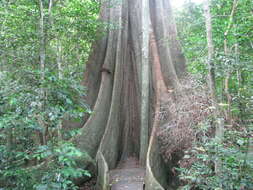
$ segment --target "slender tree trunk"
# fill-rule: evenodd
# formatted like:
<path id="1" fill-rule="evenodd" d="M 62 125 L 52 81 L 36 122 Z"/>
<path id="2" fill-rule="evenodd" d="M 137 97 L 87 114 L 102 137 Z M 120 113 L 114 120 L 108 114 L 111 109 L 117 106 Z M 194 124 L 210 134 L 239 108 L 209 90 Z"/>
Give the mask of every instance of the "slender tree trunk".
<path id="1" fill-rule="evenodd" d="M 63 73 L 62 58 L 62 48 L 60 42 L 61 41 L 57 39 L 57 51 L 56 49 L 57 53 L 56 52 L 57 59 L 56 57 L 57 61 L 58 75 L 58 77 L 60 80 L 63 79 Z"/>
<path id="2" fill-rule="evenodd" d="M 214 48 L 212 36 L 212 18 L 210 10 L 210 4 L 209 0 L 205 0 L 204 5 L 205 20 L 206 26 L 207 41 L 208 51 L 208 57 L 207 61 L 208 71 L 208 78 L 207 80 L 213 103 L 214 110 L 215 126 L 216 124 L 215 139 L 216 137 L 218 143 L 222 143 L 223 138 L 224 134 L 224 122 L 222 118 L 220 118 L 220 113 L 215 90 L 215 75 L 213 61 L 214 52 Z M 222 165 L 221 160 L 217 160 L 215 163 L 215 171 L 219 176 L 220 174 Z"/>
<path id="3" fill-rule="evenodd" d="M 41 101 L 40 109 L 43 111 L 46 98 L 46 91 L 44 87 L 43 86 L 44 81 L 45 83 L 46 61 L 46 49 L 48 42 L 48 27 L 51 27 L 53 23 L 52 13 L 53 1 L 54 0 L 49 0 L 48 3 L 47 12 L 44 6 L 43 0 L 38 0 L 40 16 L 39 21 L 39 31 L 40 45 L 40 49 L 39 54 L 40 60 L 41 84 L 42 84 L 40 97 Z M 47 144 L 48 132 L 48 127 L 44 120 L 41 116 L 37 116 L 40 124 L 43 128 L 42 137 L 42 144 Z"/>
<path id="4" fill-rule="evenodd" d="M 56 58 L 57 61 L 58 75 L 59 80 L 62 80 L 63 78 L 63 74 L 62 59 L 62 49 L 61 45 L 60 40 L 57 39 L 57 43 L 56 54 L 57 57 Z M 62 130 L 63 126 L 62 121 L 59 121 L 59 123 L 57 127 L 58 135 L 59 140 L 62 140 Z"/>
<path id="5" fill-rule="evenodd" d="M 243 87 L 244 86 L 243 73 L 240 66 L 239 68 L 238 66 L 236 73 L 237 71 L 237 75 L 238 89 L 237 96 L 241 98 L 242 97 L 241 90 Z M 245 107 L 243 103 L 241 102 L 243 101 L 239 101 L 240 118 L 241 119 L 239 119 L 241 123 L 246 123 L 243 120 L 244 115 L 245 111 Z M 235 46 L 236 63 L 236 65 L 239 65 L 240 60 L 239 55 L 239 46 L 237 43 Z"/>
<path id="6" fill-rule="evenodd" d="M 208 59 L 207 59 L 208 75 L 207 82 L 208 80 L 209 89 L 211 93 L 211 95 L 214 101 L 216 101 L 215 84 L 215 74 L 213 60 L 214 52 L 214 48 L 212 36 L 212 18 L 210 10 L 210 4 L 209 0 L 205 0 L 204 5 L 205 20 L 206 26 L 207 43 L 208 49 Z"/>
<path id="7" fill-rule="evenodd" d="M 53 4 L 53 0 L 49 0 L 49 3 L 48 10 L 50 16 L 51 14 Z"/>
<path id="8" fill-rule="evenodd" d="M 1 60 L 0 65 L 0 72 L 5 70 L 5 66 L 7 65 L 7 43 L 5 43 L 1 45 L 1 49 L 2 48 L 0 52 L 0 56 Z M 1 34 L 6 28 L 5 23 L 6 25 L 7 18 L 5 18 L 1 24 L 1 32 L 0 30 Z M 4 7 L 5 13 L 5 15 L 8 15 L 8 7 L 10 3 L 11 2 L 7 2 Z"/>
<path id="9" fill-rule="evenodd" d="M 40 108 L 42 111 L 44 107 L 45 93 L 45 89 L 43 88 L 43 84 L 45 80 L 45 69 L 46 53 L 45 34 L 45 17 L 43 1 L 41 0 L 39 0 L 39 7 L 40 13 L 39 24 L 39 28 L 40 46 L 40 51 L 39 53 L 40 61 L 41 83 L 42 84 L 40 97 L 41 101 L 40 100 L 41 106 L 40 104 Z M 46 144 L 46 138 L 47 128 L 41 116 L 38 116 L 39 123 L 44 127 L 42 136 L 43 144 Z"/>
<path id="10" fill-rule="evenodd" d="M 224 81 L 225 87 L 226 88 L 224 88 L 227 101 L 228 106 L 226 114 L 226 119 L 229 125 L 232 126 L 233 124 L 232 120 L 232 116 L 231 109 L 232 99 L 231 95 L 229 91 L 229 83 L 232 71 L 231 71 L 229 67 L 228 70 L 226 73 L 225 82 Z M 229 51 L 228 42 L 227 38 L 233 23 L 233 18 L 238 4 L 238 0 L 234 0 L 233 2 L 232 9 L 229 19 L 229 22 L 226 30 L 224 34 L 224 53 L 227 58 L 229 55 Z"/>
<path id="11" fill-rule="evenodd" d="M 40 63 L 41 77 L 41 81 L 42 83 L 45 79 L 45 62 L 46 56 L 45 39 L 45 32 L 44 15 L 44 8 L 42 0 L 39 0 L 40 16 L 39 25 L 40 47 Z M 44 89 L 42 89 L 42 94 L 44 94 Z"/>

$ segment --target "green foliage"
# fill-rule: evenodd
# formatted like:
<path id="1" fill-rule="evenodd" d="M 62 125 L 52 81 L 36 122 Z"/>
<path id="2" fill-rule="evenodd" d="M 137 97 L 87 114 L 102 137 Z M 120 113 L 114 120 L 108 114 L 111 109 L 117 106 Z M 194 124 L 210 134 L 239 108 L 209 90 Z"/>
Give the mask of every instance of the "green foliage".
<path id="1" fill-rule="evenodd" d="M 240 71 L 244 82 L 246 86 L 252 85 L 252 79 L 248 78 L 252 69 L 252 38 L 253 40 L 252 25 L 253 19 L 251 7 L 253 6 L 251 0 L 239 1 L 233 20 L 232 27 L 231 27 L 227 36 L 228 41 L 229 53 L 228 55 L 224 55 L 224 34 L 227 29 L 231 12 L 233 1 L 219 0 L 212 0 L 212 5 L 211 9 L 212 13 L 212 17 L 213 39 L 215 47 L 215 68 L 217 88 L 218 94 L 221 99 L 222 80 L 224 80 L 225 74 L 229 70 L 234 76 L 233 81 L 237 81 L 236 76 L 238 70 Z M 196 4 L 189 1 L 189 2 L 184 5 L 183 9 L 176 12 L 176 18 L 179 34 L 179 38 L 182 44 L 184 53 L 188 62 L 188 70 L 192 73 L 205 76 L 206 70 L 206 59 L 207 51 L 205 27 L 205 21 L 202 4 Z M 236 55 L 235 48 L 235 44 L 238 44 L 238 55 Z M 235 92 L 238 91 L 238 86 L 229 85 L 235 88 Z"/>
<path id="2" fill-rule="evenodd" d="M 190 158 L 194 157 L 195 159 L 194 163 L 188 168 L 181 168 L 177 169 L 181 172 L 180 178 L 188 184 L 181 188 L 184 189 L 194 189 L 198 188 L 208 190 L 216 190 L 220 189 L 233 190 L 250 189 L 253 185 L 253 159 L 249 160 L 247 157 L 248 152 L 247 152 L 249 136 L 247 136 L 253 132 L 249 131 L 245 135 L 245 131 L 240 132 L 227 128 L 225 131 L 225 141 L 221 144 L 219 139 L 215 138 L 211 139 L 204 135 L 203 134 L 203 128 L 198 128 L 200 134 L 201 132 L 201 140 L 196 143 L 191 151 L 187 152 L 185 158 Z M 221 166 L 219 172 L 215 172 L 215 162 L 220 162 Z M 210 128 L 210 124 L 209 126 L 205 126 L 206 129 Z"/>
<path id="3" fill-rule="evenodd" d="M 42 189 L 51 190 L 55 190 L 57 189 L 62 190 L 71 188 L 72 189 L 77 189 L 77 188 L 71 179 L 80 177 L 85 176 L 90 176 L 88 171 L 78 167 L 76 160 L 81 158 L 85 158 L 86 155 L 79 150 L 73 145 L 69 143 L 65 142 L 59 142 L 57 145 L 53 144 L 38 146 L 36 150 L 32 153 L 20 152 L 14 151 L 10 151 L 4 146 L 0 146 L 1 154 L 1 168 L 0 172 L 1 176 L 0 181 L 3 181 L 5 185 L 5 189 L 18 190 L 25 189 L 34 189 L 38 190 Z M 37 166 L 27 166 L 27 160 L 31 160 L 39 162 Z"/>
<path id="4" fill-rule="evenodd" d="M 45 69 L 41 68 L 40 61 L 41 35 L 39 29 L 40 11 L 38 1 L 30 0 L 11 1 L 4 0 L 0 2 L 0 188 L 14 190 L 75 189 L 72 179 L 83 176 L 90 176 L 89 172 L 83 169 L 86 166 L 78 166 L 77 160 L 88 156 L 72 144 L 67 141 L 79 132 L 77 127 L 71 129 L 64 127 L 63 120 L 70 120 L 81 123 L 84 113 L 90 113 L 89 107 L 84 103 L 85 89 L 81 83 L 91 44 L 96 38 L 96 30 L 102 24 L 97 21 L 99 5 L 96 1 L 88 0 L 75 1 L 75 0 L 54 1 L 50 13 L 49 2 L 43 0 L 44 14 L 45 60 Z"/>
<path id="5" fill-rule="evenodd" d="M 253 93 L 252 89 L 253 83 L 252 73 L 253 69 L 253 55 L 252 51 L 253 37 L 252 27 L 253 19 L 252 11 L 253 3 L 251 0 L 239 1 L 232 19 L 231 28 L 229 25 L 233 1 L 221 0 L 211 0 L 212 27 L 213 39 L 215 50 L 214 61 L 216 93 L 221 113 L 220 117 L 224 117 L 229 111 L 232 116 L 232 126 L 225 120 L 225 135 L 221 144 L 214 137 L 213 132 L 208 134 L 209 124 L 198 128 L 197 132 L 201 138 L 194 144 L 193 150 L 186 153 L 184 160 L 189 159 L 190 164 L 194 160 L 191 166 L 180 168 L 181 177 L 185 184 L 184 189 L 212 189 L 216 190 L 223 189 L 227 190 L 242 189 L 248 189 L 252 188 L 253 168 L 253 164 L 247 156 L 249 152 L 249 139 L 252 138 Z M 207 51 L 205 21 L 202 4 L 198 4 L 188 1 L 181 10 L 176 11 L 176 19 L 178 27 L 179 36 L 188 64 L 188 71 L 192 73 L 205 83 L 206 81 L 207 67 L 206 63 L 207 57 Z M 214 166 L 216 161 L 221 162 L 221 168 L 219 173 L 215 172 Z M 231 109 L 229 109 L 227 94 L 231 95 Z M 224 49 L 224 39 L 227 39 L 228 53 Z M 225 89 L 225 83 L 228 76 L 229 72 L 228 85 L 228 93 Z M 227 30 L 228 32 L 227 36 L 224 35 Z"/>
<path id="6" fill-rule="evenodd" d="M 76 147 L 71 144 L 67 143 L 63 143 L 56 146 L 51 147 L 45 146 L 40 146 L 33 156 L 38 160 L 43 159 L 47 159 L 48 157 L 52 157 L 53 161 L 50 161 L 47 169 L 40 178 L 41 180 L 34 184 L 33 187 L 37 190 L 44 190 L 42 189 L 51 190 L 49 189 L 55 190 L 60 189 L 58 190 L 71 189 L 78 189 L 71 180 L 71 179 L 75 178 L 79 178 L 83 176 L 90 176 L 88 171 L 81 168 L 78 168 L 76 160 L 80 158 L 86 156 L 80 150 L 76 149 Z"/>
<path id="7" fill-rule="evenodd" d="M 205 64 L 203 64 L 205 61 L 205 56 L 207 51 L 206 44 L 205 21 L 203 15 L 203 9 L 201 5 L 198 5 L 194 3 L 189 3 L 184 5 L 183 10 L 179 11 L 176 12 L 176 18 L 177 26 L 179 33 L 179 38 L 183 48 L 183 52 L 187 59 L 188 63 L 188 69 L 191 73 L 204 75 L 206 73 L 206 69 Z"/>

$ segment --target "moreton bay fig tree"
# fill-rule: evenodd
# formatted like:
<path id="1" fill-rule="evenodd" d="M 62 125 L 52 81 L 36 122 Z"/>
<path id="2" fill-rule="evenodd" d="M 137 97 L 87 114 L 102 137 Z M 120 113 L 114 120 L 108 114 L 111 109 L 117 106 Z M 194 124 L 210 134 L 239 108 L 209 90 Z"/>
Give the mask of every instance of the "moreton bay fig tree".
<path id="1" fill-rule="evenodd" d="M 107 189 L 108 181 L 108 171 L 115 168 L 118 162 L 132 156 L 138 157 L 142 166 L 146 168 L 146 189 L 162 189 L 166 186 L 166 182 L 163 168 L 156 137 L 156 128 L 160 126 L 157 114 L 160 110 L 160 106 L 167 91 L 172 90 L 176 93 L 181 93 L 181 89 L 179 79 L 185 71 L 185 60 L 178 41 L 176 28 L 172 15 L 172 9 L 169 0 L 101 0 L 101 5 L 100 20 L 108 24 L 108 27 L 98 33 L 104 33 L 103 37 L 99 38 L 93 45 L 93 49 L 86 67 L 85 78 L 84 83 L 88 90 L 86 100 L 94 112 L 86 119 L 80 135 L 73 139 L 80 149 L 86 151 L 92 158 L 96 158 L 97 166 L 98 180 L 97 185 L 98 189 Z"/>

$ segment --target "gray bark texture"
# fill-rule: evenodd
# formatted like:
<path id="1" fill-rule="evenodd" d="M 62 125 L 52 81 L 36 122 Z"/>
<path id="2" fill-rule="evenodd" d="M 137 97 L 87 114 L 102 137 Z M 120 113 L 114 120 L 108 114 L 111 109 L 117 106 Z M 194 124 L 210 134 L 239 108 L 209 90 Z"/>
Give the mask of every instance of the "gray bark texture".
<path id="1" fill-rule="evenodd" d="M 149 46 L 150 20 L 149 5 L 148 0 L 142 0 L 142 54 L 141 58 L 142 62 L 141 69 L 141 77 L 142 75 L 141 82 L 141 131 L 140 136 L 143 138 L 140 138 L 140 161 L 142 165 L 145 165 L 146 161 L 146 156 L 148 148 L 148 142 L 149 132 L 148 128 L 149 124 L 149 85 L 150 81 L 149 56 Z"/>
<path id="2" fill-rule="evenodd" d="M 215 75 L 213 62 L 214 52 L 214 48 L 212 34 L 212 17 L 210 9 L 210 2 L 209 0 L 205 0 L 204 3 L 205 22 L 206 26 L 207 45 L 208 47 L 208 58 L 207 62 L 208 70 L 208 74 L 207 81 L 213 102 L 213 105 L 215 109 L 213 115 L 214 113 L 215 123 L 215 139 L 216 137 L 218 143 L 222 143 L 224 136 L 224 122 L 223 118 L 220 117 L 221 115 L 216 95 L 215 79 Z M 216 162 L 215 160 L 215 171 L 217 175 L 220 175 L 222 166 L 222 162 L 221 160 L 217 160 Z"/>
<path id="3" fill-rule="evenodd" d="M 176 38 L 177 35 L 174 21 L 172 17 L 172 12 L 169 0 L 125 0 L 119 1 L 109 0 L 101 1 L 101 8 L 100 19 L 106 23 L 108 23 L 108 27 L 104 29 L 105 35 L 94 43 L 92 52 L 88 61 L 84 78 L 84 84 L 88 89 L 86 101 L 92 108 L 93 112 L 89 117 L 85 118 L 85 123 L 81 130 L 81 134 L 74 138 L 73 140 L 81 150 L 86 151 L 91 158 L 96 158 L 97 185 L 97 189 L 108 189 L 108 172 L 116 167 L 119 161 L 124 160 L 129 157 L 138 157 L 143 165 L 146 169 L 146 189 L 164 189 L 166 185 L 165 173 L 162 161 L 159 153 L 159 148 L 156 137 L 156 130 L 159 125 L 158 117 L 156 116 L 160 109 L 160 95 L 170 89 L 180 89 L 179 77 L 185 72 L 185 60 L 179 43 Z M 110 28 L 111 23 L 117 28 Z"/>
<path id="4" fill-rule="evenodd" d="M 208 71 L 208 76 L 207 80 L 212 98 L 212 99 L 216 101 L 215 86 L 215 77 L 213 61 L 214 53 L 214 48 L 212 34 L 212 16 L 210 10 L 210 4 L 209 0 L 205 0 L 204 5 L 205 22 L 206 26 L 207 45 L 208 47 L 208 57 L 207 61 Z"/>

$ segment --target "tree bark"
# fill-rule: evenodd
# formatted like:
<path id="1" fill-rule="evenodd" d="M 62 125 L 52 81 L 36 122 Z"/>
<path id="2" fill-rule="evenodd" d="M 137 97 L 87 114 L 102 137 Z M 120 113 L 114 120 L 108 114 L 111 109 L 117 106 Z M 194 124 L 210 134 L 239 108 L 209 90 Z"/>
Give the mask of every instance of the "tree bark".
<path id="1" fill-rule="evenodd" d="M 81 130 L 81 134 L 74 138 L 73 140 L 81 150 L 86 151 L 92 158 L 96 157 L 98 169 L 98 188 L 104 189 L 108 180 L 108 171 L 116 167 L 118 162 L 132 156 L 140 158 L 141 163 L 144 167 L 149 163 L 149 169 L 148 171 L 154 180 L 156 176 L 152 173 L 155 168 L 154 162 L 146 162 L 148 147 L 153 146 L 156 140 L 150 141 L 150 137 L 156 139 L 156 135 L 153 129 L 153 125 L 158 118 L 153 115 L 161 108 L 156 106 L 161 94 L 155 89 L 157 85 L 156 81 L 163 81 L 165 91 L 169 88 L 179 91 L 181 87 L 178 76 L 185 72 L 185 61 L 179 43 L 176 38 L 176 33 L 175 24 L 173 20 L 170 5 L 168 0 L 123 0 L 115 5 L 114 0 L 103 0 L 101 4 L 100 20 L 108 23 L 108 27 L 103 30 L 107 34 L 96 41 L 93 46 L 93 50 L 88 61 L 86 68 L 84 84 L 88 89 L 86 101 L 93 108 L 93 113 L 87 118 L 85 118 L 85 123 Z M 151 40 L 150 35 L 153 35 L 152 39 L 157 44 L 156 48 L 152 48 L 149 42 Z M 153 70 L 158 68 L 159 74 L 154 74 Z M 152 147 L 149 155 L 155 155 Z M 116 29 L 109 28 L 112 22 Z M 156 55 L 157 59 L 151 59 L 151 55 Z"/>
<path id="2" fill-rule="evenodd" d="M 214 47 L 212 39 L 212 18 L 210 10 L 210 4 L 209 0 L 205 0 L 204 5 L 205 20 L 206 26 L 207 43 L 208 49 L 208 56 L 207 60 L 208 74 L 208 80 L 207 80 L 209 87 L 211 95 L 211 96 L 215 102 L 216 101 L 215 84 L 215 74 L 213 60 L 214 51 Z"/>
<path id="3" fill-rule="evenodd" d="M 148 0 L 142 0 L 142 71 L 141 75 L 142 75 L 141 97 L 141 123 L 140 144 L 140 161 L 142 165 L 145 165 L 146 159 L 146 154 L 148 149 L 148 145 L 149 129 L 148 131 L 149 123 L 149 86 L 150 78 L 149 57 L 149 42 L 150 24 L 149 5 Z"/>
<path id="4" fill-rule="evenodd" d="M 226 71 L 225 84 L 225 93 L 227 101 L 228 107 L 226 113 L 226 119 L 229 125 L 231 126 L 233 125 L 231 109 L 232 99 L 231 95 L 229 91 L 229 83 L 231 75 L 231 72 L 229 67 L 227 73 Z M 238 4 L 238 0 L 234 0 L 233 2 L 232 9 L 230 14 L 229 21 L 227 28 L 224 34 L 224 53 L 227 58 L 229 55 L 229 51 L 228 42 L 227 38 L 233 23 L 233 18 Z"/>
<path id="5" fill-rule="evenodd" d="M 44 15 L 45 17 L 44 12 L 44 8 L 42 0 L 39 0 L 39 7 L 40 13 L 39 28 L 40 44 L 40 55 L 39 53 L 40 58 L 40 62 L 41 78 L 41 82 L 43 82 L 45 78 L 45 63 L 46 55 L 45 38 L 45 32 Z M 44 94 L 44 92 L 41 93 Z M 43 92 L 43 89 L 42 90 Z"/>
<path id="6" fill-rule="evenodd" d="M 43 1 L 41 0 L 38 1 L 39 5 L 40 16 L 39 19 L 39 29 L 40 47 L 39 53 L 40 63 L 40 81 L 42 85 L 42 86 L 40 89 L 40 106 L 41 112 L 44 108 L 45 90 L 43 86 L 43 84 L 45 80 L 45 70 L 46 52 L 45 31 L 45 15 Z M 43 128 L 43 130 L 42 134 L 38 134 L 38 136 L 42 136 L 42 144 L 46 144 L 47 142 L 46 143 L 47 130 L 48 130 L 46 125 L 44 124 L 43 120 L 39 114 L 38 119 L 38 123 L 40 123 Z"/>
<path id="7" fill-rule="evenodd" d="M 218 118 L 220 114 L 219 115 L 219 110 L 215 89 L 215 75 L 213 62 L 214 52 L 214 48 L 212 34 L 212 17 L 210 9 L 210 4 L 209 0 L 205 0 L 204 5 L 205 22 L 206 26 L 206 31 L 208 51 L 207 65 L 208 69 L 208 74 L 207 81 L 211 95 L 213 103 L 214 110 L 214 114 L 213 114 L 215 122 L 215 137 L 219 143 L 221 143 L 223 138 L 224 129 L 223 122 Z M 215 171 L 218 175 L 220 173 L 221 163 L 220 159 L 219 161 L 215 161 Z"/>

